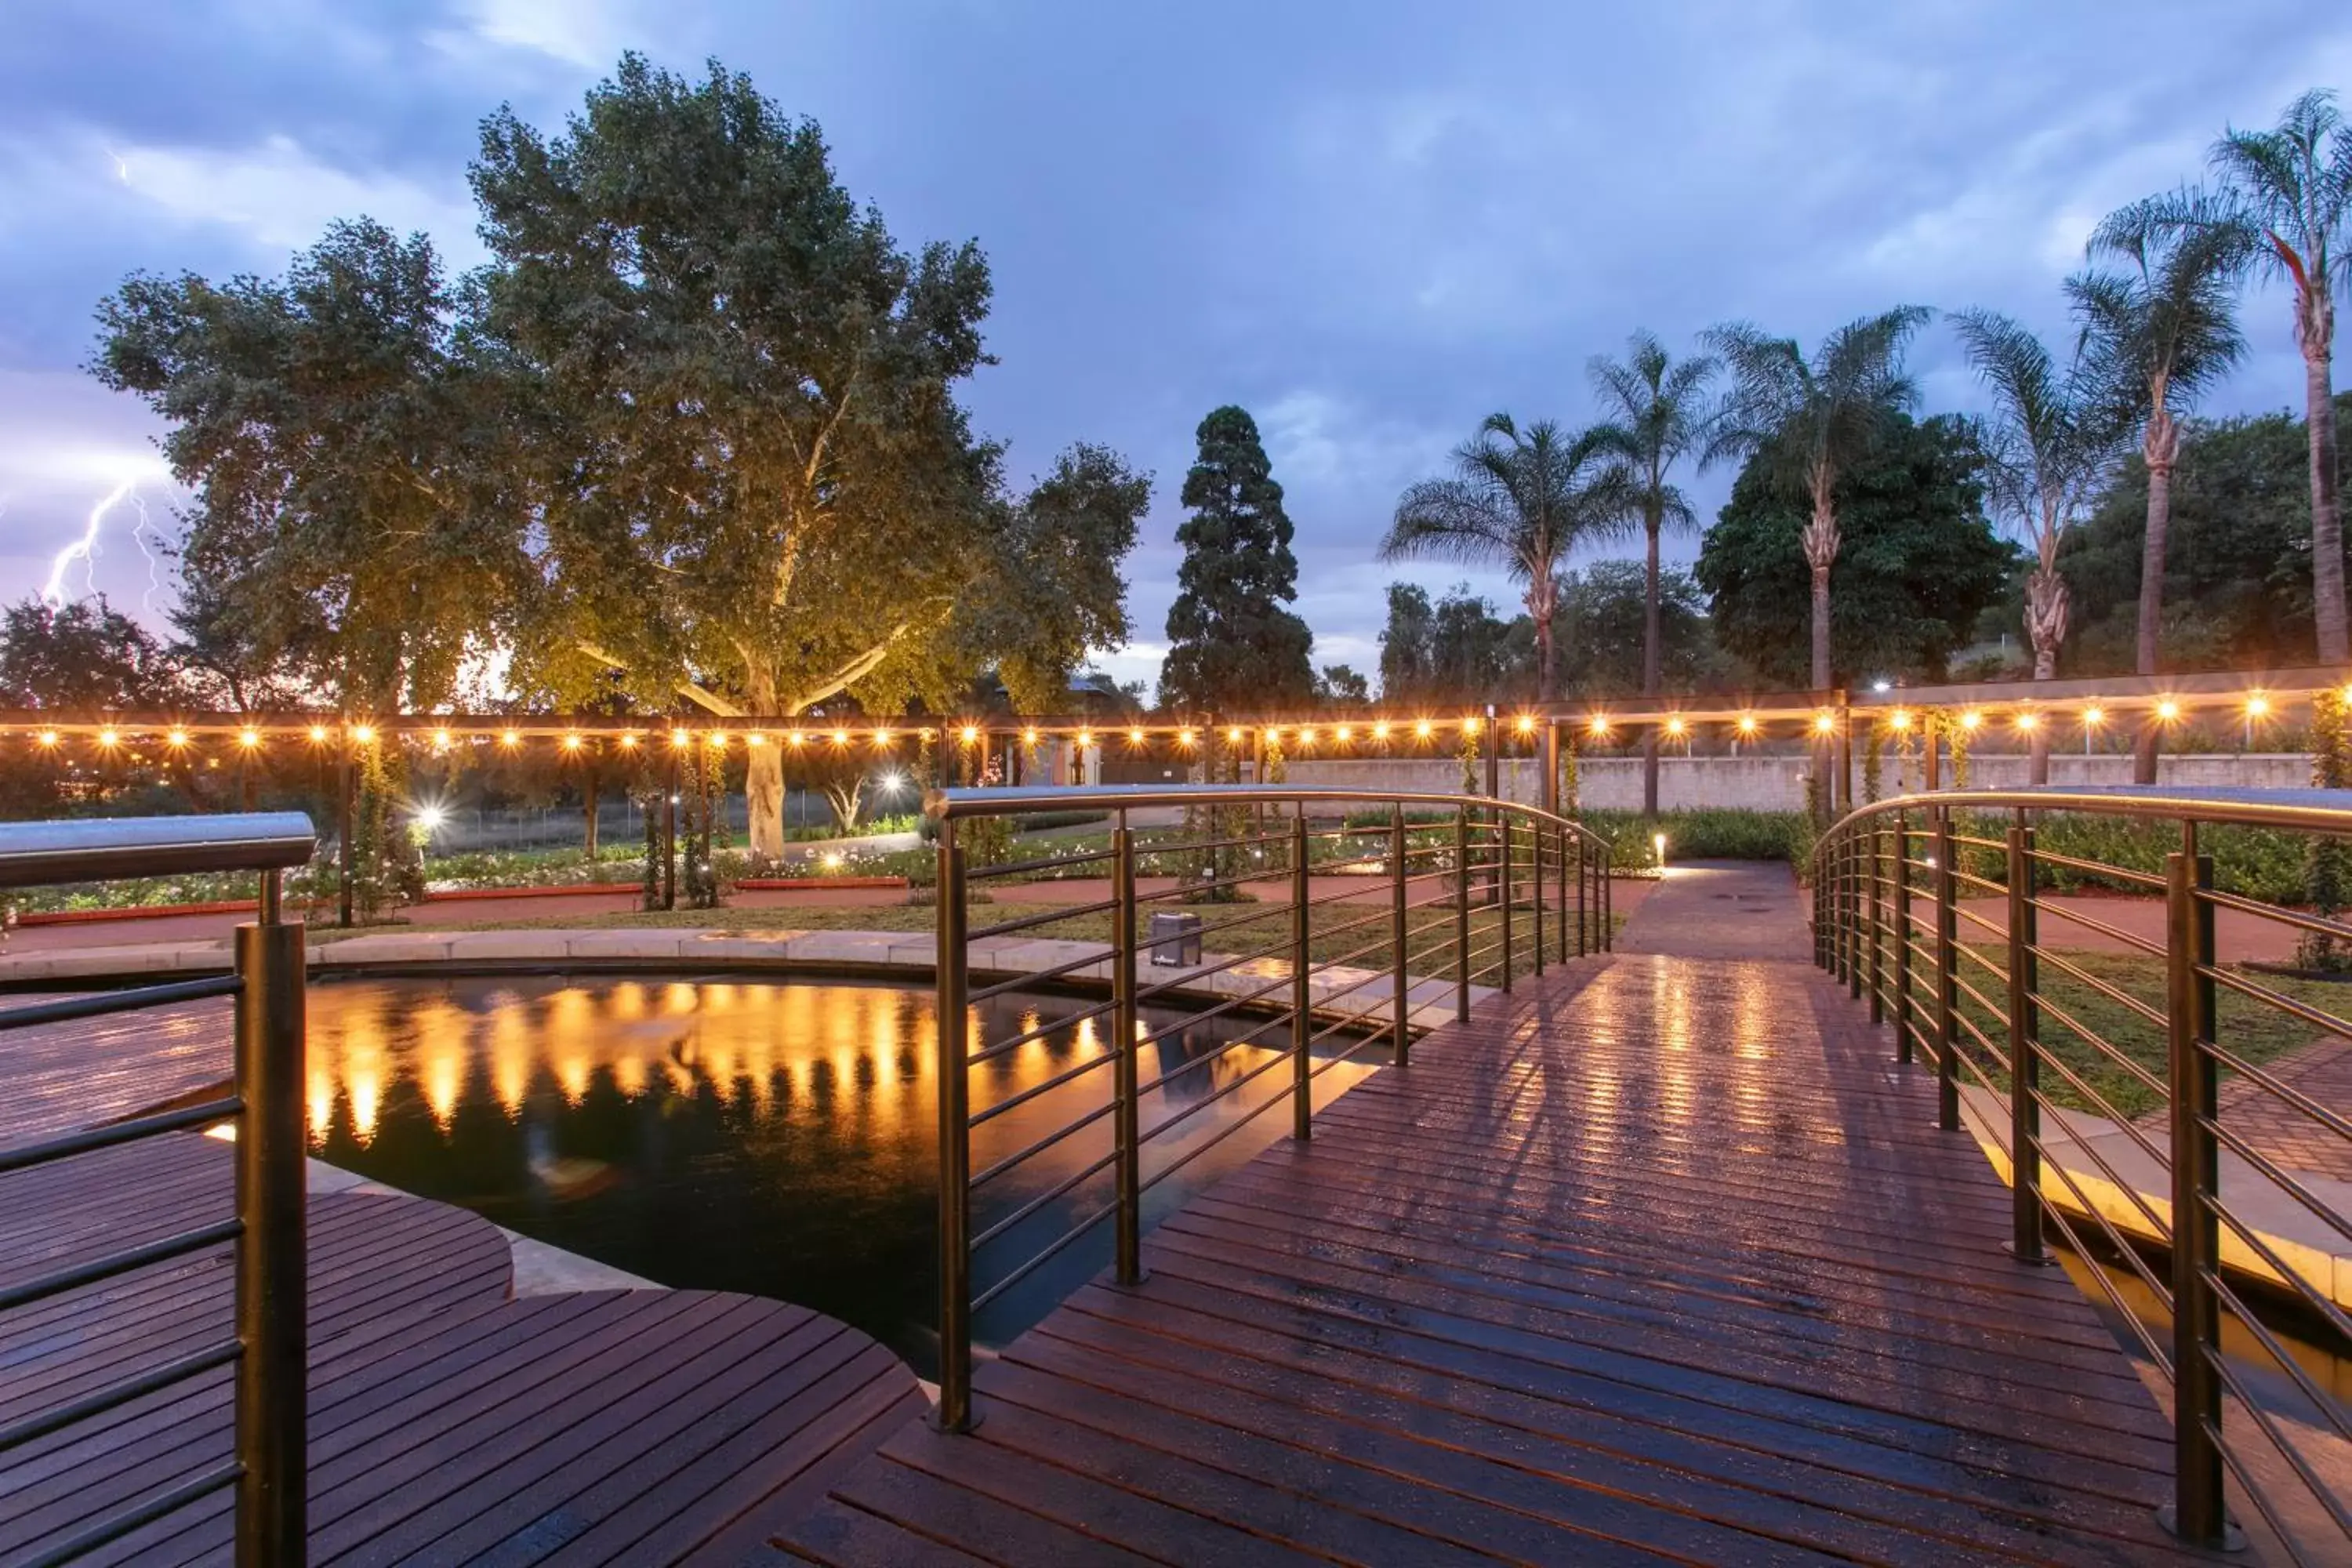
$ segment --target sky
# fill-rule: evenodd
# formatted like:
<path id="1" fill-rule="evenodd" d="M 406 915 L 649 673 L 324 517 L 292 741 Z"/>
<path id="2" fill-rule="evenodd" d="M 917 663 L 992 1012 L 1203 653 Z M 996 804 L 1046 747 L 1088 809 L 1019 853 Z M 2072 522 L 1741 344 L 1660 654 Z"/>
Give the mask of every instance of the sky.
<path id="1" fill-rule="evenodd" d="M 481 118 L 503 103 L 552 128 L 629 47 L 690 74 L 713 56 L 825 130 L 843 183 L 882 212 L 902 246 L 976 237 L 992 265 L 992 366 L 966 392 L 979 428 L 1011 443 L 1010 474 L 1025 481 L 1074 439 L 1108 442 L 1159 479 L 1129 575 L 1136 641 L 1099 661 L 1123 679 L 1155 676 L 1178 563 L 1176 497 L 1202 414 L 1238 402 L 1256 416 L 1297 531 L 1301 596 L 1318 661 L 1375 669 L 1386 583 L 1472 584 L 1505 606 L 1517 592 L 1504 577 L 1375 559 L 1396 499 L 1496 410 L 1579 424 L 1595 418 L 1585 364 L 1643 326 L 1680 352 L 1709 323 L 1742 317 L 1811 343 L 1841 322 L 1900 303 L 2002 309 L 2053 337 L 2065 328 L 2061 283 L 2105 211 L 2195 176 L 2225 124 L 2266 126 L 2304 89 L 2352 86 L 2352 10 L 2258 0 L 2075 4 L 2069 0 L 1760 0 L 1644 6 L 1194 0 L 1188 4 L 685 0 L 9 0 L 0 56 L 0 600 L 101 589 L 121 608 L 169 604 L 173 572 L 142 547 L 176 525 L 147 411 L 88 377 L 94 305 L 130 271 L 277 274 L 337 216 L 430 232 L 456 268 L 481 258 L 465 174 Z M 2252 293 L 2242 318 L 2253 352 L 2205 412 L 2301 408 L 2303 381 L 2283 294 Z M 1932 327 L 1913 355 L 1929 412 L 1983 405 L 1947 329 Z M 57 574 L 56 557 L 117 492 L 92 560 Z M 1730 488 L 1721 470 L 1685 479 L 1708 518 Z"/>

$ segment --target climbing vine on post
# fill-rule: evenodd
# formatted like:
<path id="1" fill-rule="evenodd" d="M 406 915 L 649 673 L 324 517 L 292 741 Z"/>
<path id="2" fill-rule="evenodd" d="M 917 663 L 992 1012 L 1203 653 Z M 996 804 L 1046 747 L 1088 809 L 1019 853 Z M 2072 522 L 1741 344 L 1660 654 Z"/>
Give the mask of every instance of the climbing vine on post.
<path id="1" fill-rule="evenodd" d="M 1864 799 L 1866 804 L 1874 804 L 1882 798 L 1882 763 L 1885 726 L 1883 721 L 1874 721 L 1868 728 L 1865 734 L 1863 765 Z"/>

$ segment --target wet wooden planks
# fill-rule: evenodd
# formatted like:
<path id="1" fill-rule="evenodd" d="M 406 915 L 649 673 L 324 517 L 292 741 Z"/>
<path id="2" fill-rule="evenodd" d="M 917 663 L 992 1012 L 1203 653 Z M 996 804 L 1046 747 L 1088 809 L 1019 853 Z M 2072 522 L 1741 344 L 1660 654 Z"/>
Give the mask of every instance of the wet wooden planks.
<path id="1" fill-rule="evenodd" d="M 2022 1268 L 2004 1255 L 2008 1194 L 1965 1137 L 1934 1129 L 1932 1080 L 1889 1066 L 1885 1045 L 1814 972 L 1798 964 L 1623 955 L 1573 966 L 1417 1045 L 1412 1069 L 1380 1073 L 1319 1114 L 1312 1145 L 1278 1144 L 1154 1230 L 1140 1288 L 1090 1285 L 981 1371 L 981 1429 L 952 1438 L 911 1425 L 834 1486 L 829 1501 L 778 1540 L 784 1555 L 835 1565 L 915 1563 L 2140 1563 L 2183 1560 L 2151 1518 L 2165 1488 L 2168 1426 L 2106 1331 L 2061 1271 Z"/>
<path id="2" fill-rule="evenodd" d="M 509 1243 L 489 1223 L 448 1206 L 398 1195 L 344 1193 L 313 1197 L 310 1212 L 310 1559 L 318 1563 L 734 1562 L 820 1496 L 824 1483 L 924 1407 L 920 1388 L 902 1362 L 863 1334 L 805 1310 L 751 1298 L 685 1291 L 598 1292 L 513 1299 Z M 100 1517 L 215 1468 L 230 1454 L 229 1374 L 221 1369 L 0 1454 L 0 1565 L 34 1559 Z M 0 1426 L 224 1341 L 230 1334 L 230 1254 L 223 1247 L 0 1314 Z M 229 1147 L 193 1134 L 170 1136 L 0 1178 L 0 1285 L 228 1215 Z M 231 1514 L 225 1493 L 173 1512 L 84 1561 L 161 1565 L 226 1561 Z"/>

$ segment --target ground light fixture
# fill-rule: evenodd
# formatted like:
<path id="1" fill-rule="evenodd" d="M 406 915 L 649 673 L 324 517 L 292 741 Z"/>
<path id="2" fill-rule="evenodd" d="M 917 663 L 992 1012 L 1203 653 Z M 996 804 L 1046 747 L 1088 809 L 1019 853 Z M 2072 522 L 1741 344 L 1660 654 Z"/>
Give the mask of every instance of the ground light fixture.
<path id="1" fill-rule="evenodd" d="M 1653 845 L 1657 867 L 1663 871 L 1665 866 L 1668 839 L 1667 835 L 1663 832 L 1653 834 Z"/>

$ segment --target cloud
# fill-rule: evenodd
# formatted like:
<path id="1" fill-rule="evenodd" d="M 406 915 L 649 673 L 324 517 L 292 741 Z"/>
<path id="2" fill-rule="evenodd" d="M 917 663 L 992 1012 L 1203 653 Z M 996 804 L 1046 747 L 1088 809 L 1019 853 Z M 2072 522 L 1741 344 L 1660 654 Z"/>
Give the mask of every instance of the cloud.
<path id="1" fill-rule="evenodd" d="M 446 182 L 432 185 L 393 173 L 340 166 L 280 134 L 236 150 L 134 144 L 104 148 L 123 190 L 182 224 L 217 226 L 236 231 L 256 247 L 290 251 L 310 246 L 334 219 L 371 215 L 400 234 L 422 230 L 433 236 L 452 267 L 469 265 L 484 254 L 473 232 L 476 214 L 459 170 Z"/>
<path id="2" fill-rule="evenodd" d="M 646 30 L 635 16 L 635 7 L 623 0 L 461 0 L 459 10 L 467 30 L 463 34 L 436 31 L 432 41 L 464 53 L 467 39 L 507 48 L 533 52 L 583 70 L 600 71 L 611 67 L 632 40 L 643 40 Z"/>

